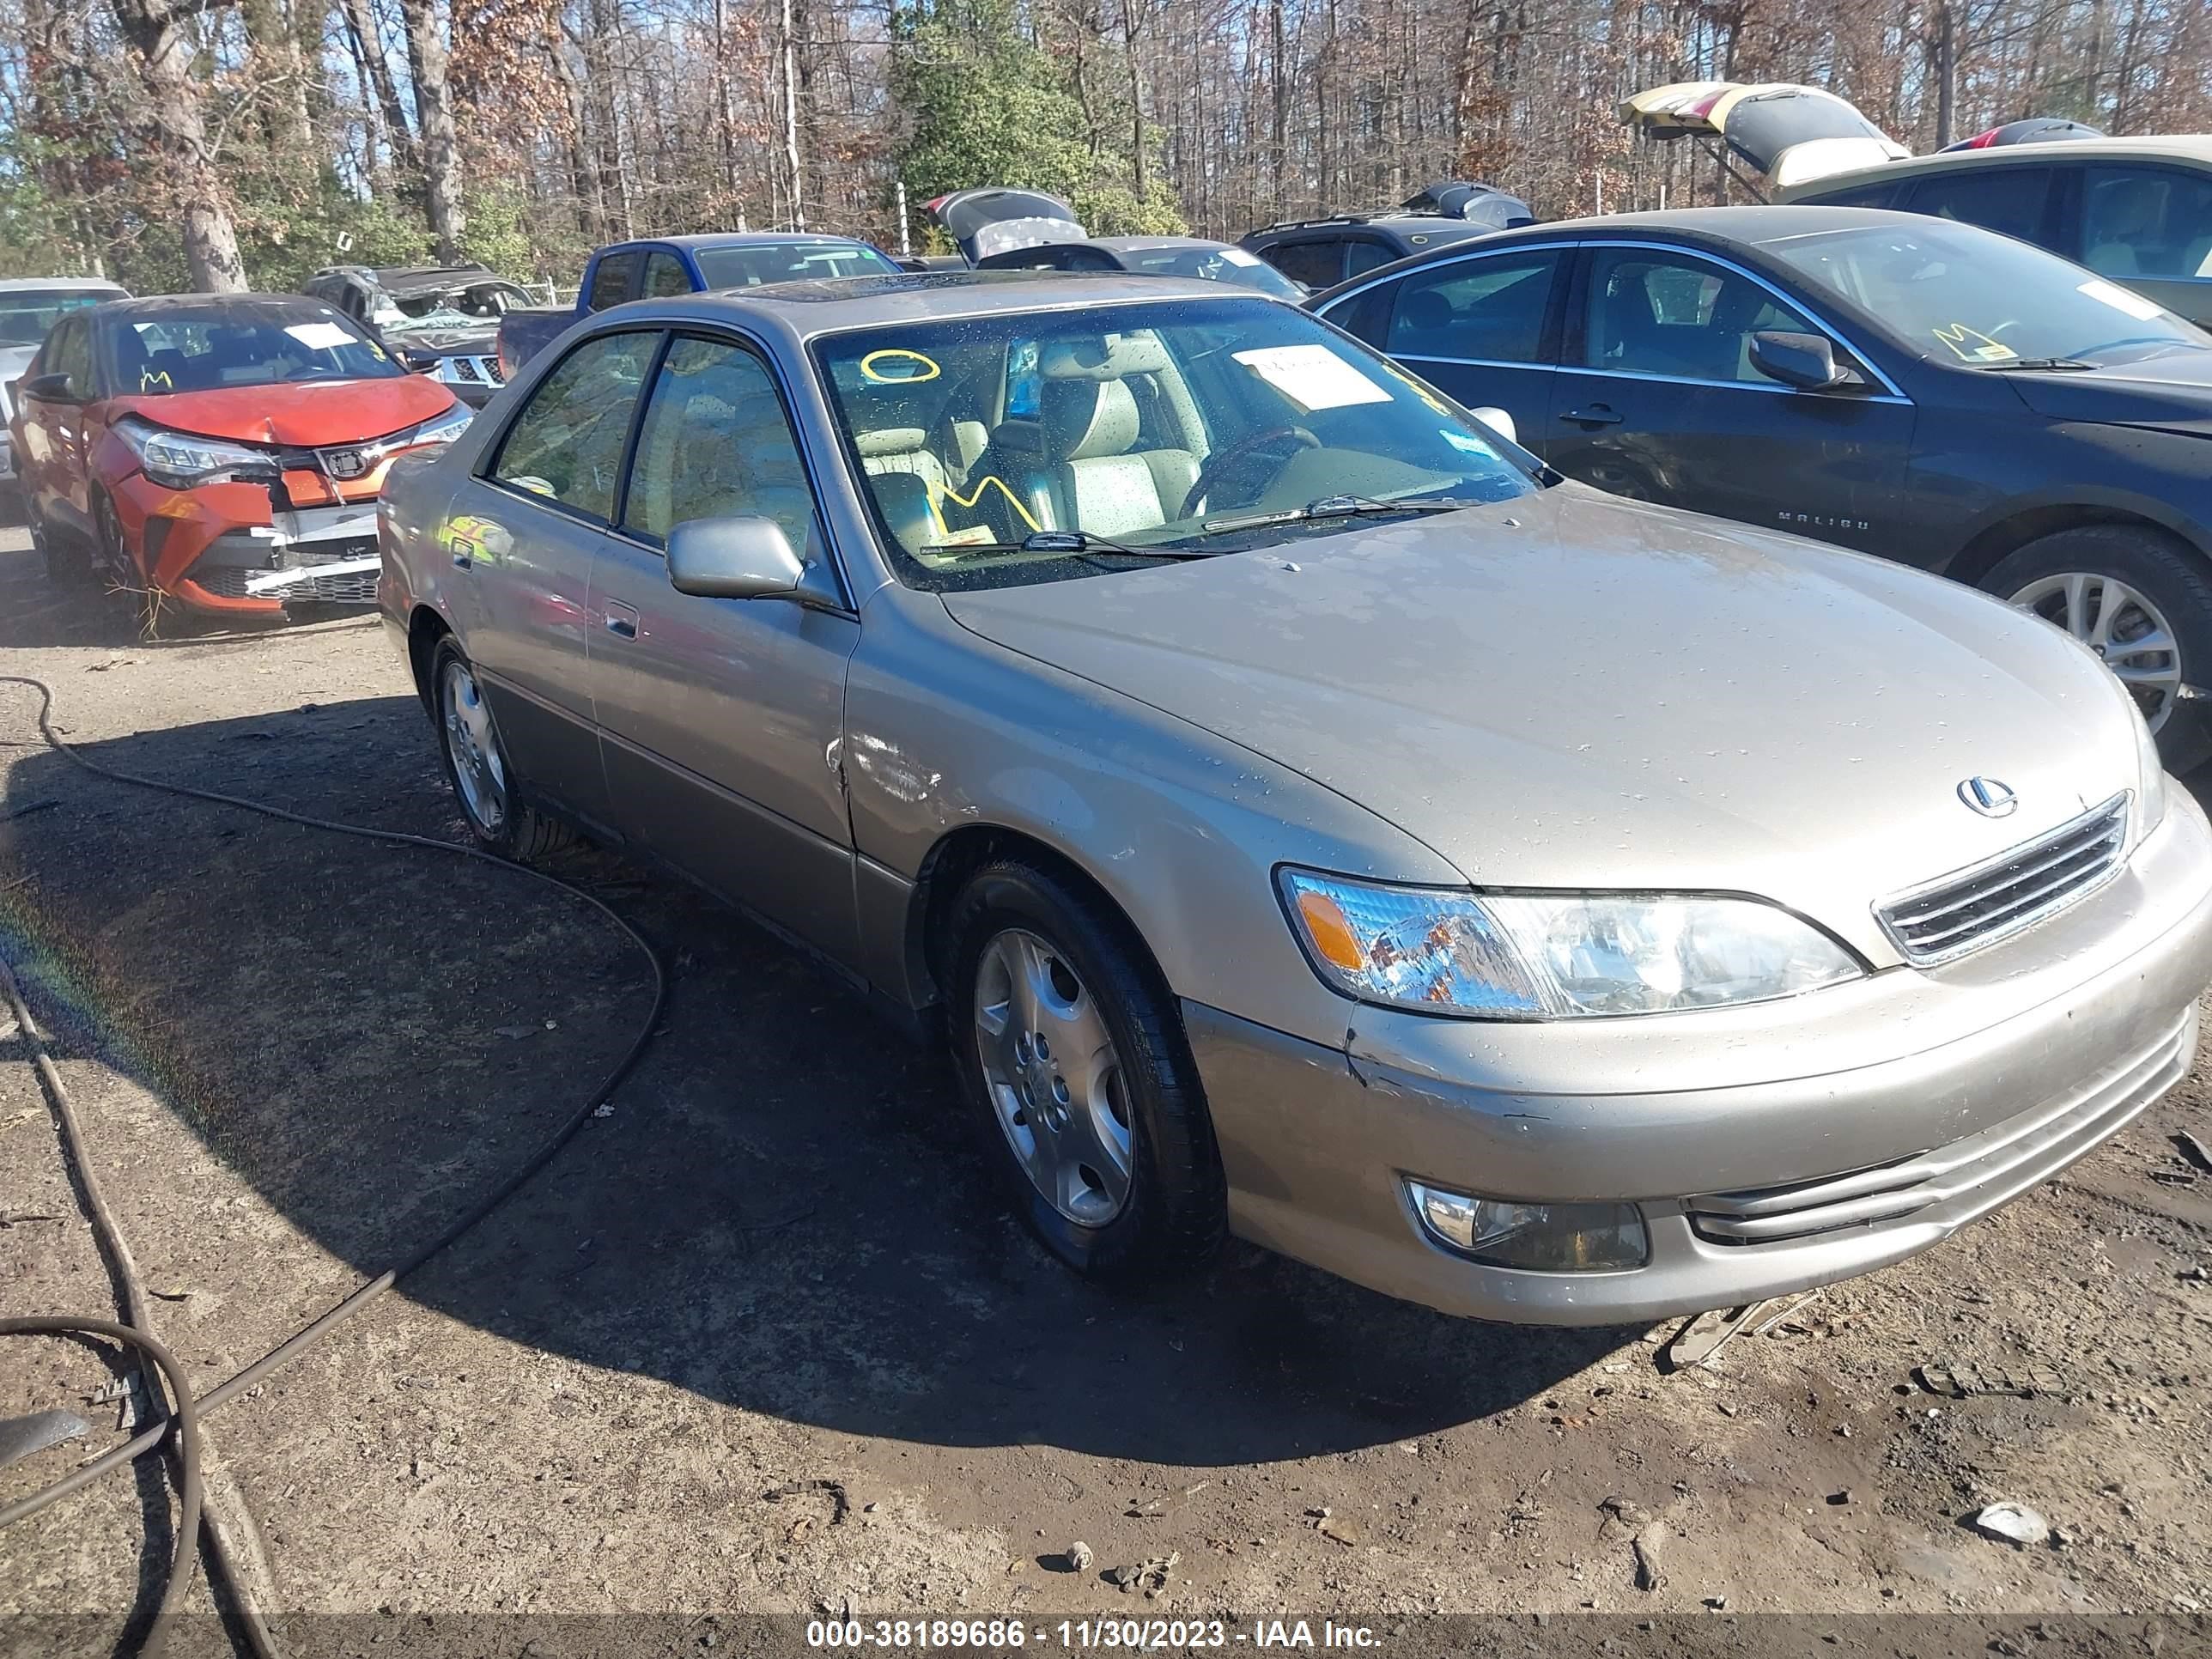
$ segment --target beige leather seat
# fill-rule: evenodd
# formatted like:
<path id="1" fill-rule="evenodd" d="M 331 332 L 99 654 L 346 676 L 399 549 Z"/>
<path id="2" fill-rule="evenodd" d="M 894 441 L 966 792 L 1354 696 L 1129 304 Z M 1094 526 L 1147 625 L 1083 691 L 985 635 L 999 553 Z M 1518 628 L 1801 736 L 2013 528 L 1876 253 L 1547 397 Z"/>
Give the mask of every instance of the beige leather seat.
<path id="1" fill-rule="evenodd" d="M 1159 526 L 1180 515 L 1182 502 L 1198 474 L 1197 459 L 1186 448 L 1138 448 L 1141 425 L 1137 398 L 1125 380 L 1048 377 L 1042 385 L 1038 422 L 1046 473 L 1060 528 L 1079 528 L 1110 537 Z"/>

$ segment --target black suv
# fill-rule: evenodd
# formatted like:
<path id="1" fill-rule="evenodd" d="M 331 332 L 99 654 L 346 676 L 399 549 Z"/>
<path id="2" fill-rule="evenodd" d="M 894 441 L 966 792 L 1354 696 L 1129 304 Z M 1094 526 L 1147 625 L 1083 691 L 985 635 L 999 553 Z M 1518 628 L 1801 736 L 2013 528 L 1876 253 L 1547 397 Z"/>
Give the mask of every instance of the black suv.
<path id="1" fill-rule="evenodd" d="M 1413 255 L 1535 222 L 1526 202 L 1489 185 L 1468 183 L 1443 183 L 1428 186 L 1394 210 L 1272 224 L 1248 233 L 1239 244 L 1310 291 L 1318 292 L 1371 269 Z"/>

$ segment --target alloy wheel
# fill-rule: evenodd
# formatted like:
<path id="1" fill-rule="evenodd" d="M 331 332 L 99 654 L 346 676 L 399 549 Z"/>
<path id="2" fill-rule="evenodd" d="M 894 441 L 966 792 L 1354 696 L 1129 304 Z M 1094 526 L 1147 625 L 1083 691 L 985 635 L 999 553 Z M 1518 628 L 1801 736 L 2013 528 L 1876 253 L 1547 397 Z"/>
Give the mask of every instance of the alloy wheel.
<path id="1" fill-rule="evenodd" d="M 2116 577 L 2096 573 L 2063 572 L 2037 579 L 2011 596 L 2011 603 L 2057 625 L 2089 647 L 2123 683 L 2141 708 L 2147 723 L 2155 734 L 2173 714 L 2183 684 L 2183 665 L 2176 633 L 2155 605 L 2140 591 Z"/>
<path id="2" fill-rule="evenodd" d="M 496 836 L 506 823 L 507 804 L 505 768 L 489 712 L 468 665 L 456 659 L 447 662 L 440 684 L 441 720 L 458 789 L 465 808 L 480 832 L 489 837 Z"/>
<path id="3" fill-rule="evenodd" d="M 1066 958 L 1046 940 L 1024 929 L 1007 929 L 990 939 L 978 958 L 974 1005 L 976 1042 L 982 1075 L 999 1126 L 1032 1183 L 1060 1217 L 1085 1227 L 1098 1227 L 1112 1220 L 1129 1200 L 1133 1164 L 1132 1118 L 1119 1059 L 1100 1009 Z"/>

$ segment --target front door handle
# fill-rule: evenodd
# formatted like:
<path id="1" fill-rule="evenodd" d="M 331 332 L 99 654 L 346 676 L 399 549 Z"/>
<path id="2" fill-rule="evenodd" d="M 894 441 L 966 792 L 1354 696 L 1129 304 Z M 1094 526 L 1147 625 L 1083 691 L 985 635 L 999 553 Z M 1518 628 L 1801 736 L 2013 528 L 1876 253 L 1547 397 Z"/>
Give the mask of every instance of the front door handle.
<path id="1" fill-rule="evenodd" d="M 605 607 L 605 625 L 608 632 L 623 640 L 635 640 L 638 635 L 639 614 L 634 608 L 616 601 L 609 601 Z"/>
<path id="2" fill-rule="evenodd" d="M 1595 427 L 1621 423 L 1624 417 L 1602 403 L 1587 408 L 1567 411 L 1560 418 L 1566 422 L 1587 427 Z"/>

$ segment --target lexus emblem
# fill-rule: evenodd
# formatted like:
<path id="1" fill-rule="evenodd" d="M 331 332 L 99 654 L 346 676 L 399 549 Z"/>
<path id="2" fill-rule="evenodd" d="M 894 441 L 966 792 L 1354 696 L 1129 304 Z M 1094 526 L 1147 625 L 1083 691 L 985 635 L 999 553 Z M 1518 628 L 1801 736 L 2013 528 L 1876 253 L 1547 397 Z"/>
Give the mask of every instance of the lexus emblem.
<path id="1" fill-rule="evenodd" d="M 1963 781 L 1958 787 L 1957 793 L 1962 802 L 1972 810 L 1985 817 L 1995 818 L 2008 816 L 2016 809 L 2017 798 L 2014 790 L 2003 782 L 1983 776 L 1974 776 Z"/>

